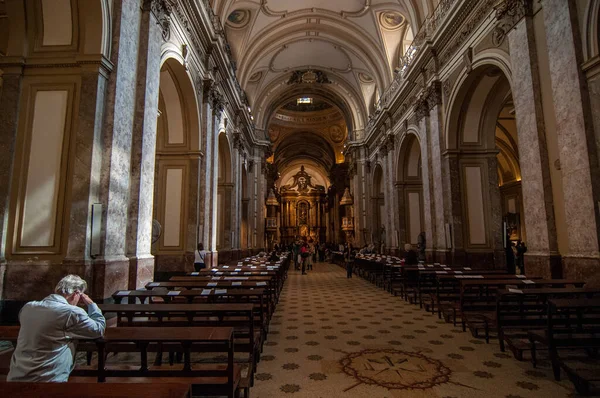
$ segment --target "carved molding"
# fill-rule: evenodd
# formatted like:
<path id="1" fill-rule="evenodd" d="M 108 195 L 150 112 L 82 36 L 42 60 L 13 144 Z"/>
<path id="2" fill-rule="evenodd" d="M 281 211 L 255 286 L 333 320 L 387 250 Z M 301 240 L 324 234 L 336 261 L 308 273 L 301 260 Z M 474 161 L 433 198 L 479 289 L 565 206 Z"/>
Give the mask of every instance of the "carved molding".
<path id="1" fill-rule="evenodd" d="M 440 81 L 434 81 L 427 89 L 425 93 L 428 105 L 428 109 L 431 110 L 435 107 L 442 104 L 442 85 Z"/>
<path id="2" fill-rule="evenodd" d="M 303 13 L 310 11 L 314 12 L 318 10 L 320 12 L 325 12 L 331 14 L 338 14 L 329 10 L 318 8 L 309 8 L 301 9 L 296 11 L 290 12 L 286 10 L 277 11 L 270 8 L 267 0 L 260 0 L 260 10 L 266 15 L 270 17 L 286 17 L 292 14 Z M 371 6 L 371 0 L 365 0 L 365 3 L 362 8 L 356 11 L 341 11 L 341 16 L 345 18 L 350 17 L 360 17 L 365 15 L 369 10 Z"/>
<path id="3" fill-rule="evenodd" d="M 214 81 L 215 80 L 207 79 L 204 82 L 204 94 L 203 98 L 204 102 L 209 104 L 212 109 L 214 117 L 215 116 L 220 120 L 225 107 L 225 103 L 223 95 L 219 92 L 218 88 Z"/>
<path id="4" fill-rule="evenodd" d="M 167 41 L 170 37 L 170 33 L 171 15 L 173 8 L 173 6 L 169 0 L 144 0 L 143 7 L 142 5 L 144 11 L 149 11 L 153 14 L 157 21 L 157 24 L 161 27 L 163 40 Z"/>
<path id="5" fill-rule="evenodd" d="M 501 45 L 512 28 L 522 19 L 526 16 L 531 16 L 533 12 L 532 0 L 503 0 L 494 7 L 496 19 L 498 20 L 498 24 L 493 32 L 493 44 L 497 46 Z"/>
<path id="6" fill-rule="evenodd" d="M 414 109 L 415 119 L 417 123 L 425 117 L 429 116 L 429 107 L 427 101 L 424 99 L 419 99 L 416 103 Z"/>
<path id="7" fill-rule="evenodd" d="M 470 36 L 473 32 L 483 21 L 490 13 L 491 9 L 499 0 L 481 0 L 476 4 L 477 9 L 471 14 L 469 19 L 464 23 L 458 32 L 444 49 L 439 58 L 440 64 L 442 66 L 446 64 Z"/>

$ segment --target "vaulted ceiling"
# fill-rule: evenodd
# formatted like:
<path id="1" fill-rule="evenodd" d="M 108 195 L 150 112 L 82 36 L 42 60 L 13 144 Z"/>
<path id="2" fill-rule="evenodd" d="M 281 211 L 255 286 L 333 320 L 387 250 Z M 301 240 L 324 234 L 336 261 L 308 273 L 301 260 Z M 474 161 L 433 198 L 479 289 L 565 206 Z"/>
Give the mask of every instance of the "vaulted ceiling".
<path id="1" fill-rule="evenodd" d="M 393 79 L 393 72 L 405 50 L 412 40 L 412 35 L 440 0 L 219 0 L 213 0 L 213 8 L 224 26 L 238 69 L 238 79 L 248 96 L 256 121 L 257 128 L 266 129 L 271 115 L 276 110 L 272 107 L 290 88 L 287 83 L 292 72 L 298 70 L 316 70 L 324 72 L 331 82 L 324 87 L 340 108 L 344 110 L 353 130 L 363 129 L 368 115 L 377 99 L 377 93 L 381 93 Z M 313 87 L 305 86 L 308 95 Z"/>

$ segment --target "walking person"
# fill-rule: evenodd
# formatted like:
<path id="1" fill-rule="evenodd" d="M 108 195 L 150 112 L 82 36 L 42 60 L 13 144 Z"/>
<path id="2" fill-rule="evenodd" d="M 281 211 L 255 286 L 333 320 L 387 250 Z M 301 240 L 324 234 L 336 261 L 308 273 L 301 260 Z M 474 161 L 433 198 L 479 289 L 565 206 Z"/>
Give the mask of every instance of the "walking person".
<path id="1" fill-rule="evenodd" d="M 300 256 L 302 264 L 302 275 L 306 275 L 306 264 L 309 253 L 308 244 L 304 242 L 300 249 Z"/>

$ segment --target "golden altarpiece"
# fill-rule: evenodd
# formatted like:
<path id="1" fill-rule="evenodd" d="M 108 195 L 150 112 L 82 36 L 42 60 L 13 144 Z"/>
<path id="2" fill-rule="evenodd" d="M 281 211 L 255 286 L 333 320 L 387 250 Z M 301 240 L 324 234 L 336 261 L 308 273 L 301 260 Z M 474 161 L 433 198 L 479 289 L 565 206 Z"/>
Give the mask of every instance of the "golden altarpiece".
<path id="1" fill-rule="evenodd" d="M 280 188 L 280 199 L 281 211 L 280 230 L 282 242 L 289 243 L 293 241 L 298 237 L 317 240 L 323 243 L 326 239 L 326 191 L 324 186 L 318 185 L 313 185 L 311 176 L 305 170 L 302 165 L 300 171 L 293 176 L 293 180 L 291 184 L 285 185 Z"/>

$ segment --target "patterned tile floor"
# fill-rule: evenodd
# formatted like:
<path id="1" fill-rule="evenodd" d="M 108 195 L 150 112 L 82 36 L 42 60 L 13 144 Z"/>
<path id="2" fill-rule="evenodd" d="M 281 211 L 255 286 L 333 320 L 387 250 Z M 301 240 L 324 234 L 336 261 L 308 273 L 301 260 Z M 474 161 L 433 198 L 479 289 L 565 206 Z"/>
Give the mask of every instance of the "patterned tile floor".
<path id="1" fill-rule="evenodd" d="M 568 381 L 554 382 L 547 361 L 534 370 L 529 362 L 519 362 L 510 355 L 500 352 L 496 340 L 488 344 L 420 309 L 355 276 L 348 280 L 343 269 L 334 265 L 320 263 L 304 277 L 297 271 L 291 270 L 272 321 L 269 336 L 262 355 L 251 396 L 260 398 L 275 397 L 432 397 L 500 397 L 504 398 L 531 397 L 560 397 L 573 396 L 574 389 Z"/>

